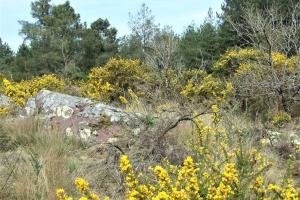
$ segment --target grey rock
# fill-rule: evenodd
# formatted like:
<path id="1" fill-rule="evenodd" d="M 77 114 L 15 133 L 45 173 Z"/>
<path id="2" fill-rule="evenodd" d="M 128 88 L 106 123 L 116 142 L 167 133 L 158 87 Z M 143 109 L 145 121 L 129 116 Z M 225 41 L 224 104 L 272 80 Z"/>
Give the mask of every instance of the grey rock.
<path id="1" fill-rule="evenodd" d="M 0 94 L 0 106 L 9 106 L 10 104 L 10 102 L 9 97 L 6 96 L 2 94 Z"/>
<path id="2" fill-rule="evenodd" d="M 82 114 L 87 117 L 91 117 L 98 118 L 104 115 L 105 116 L 109 117 L 111 122 L 121 122 L 121 121 L 125 122 L 129 120 L 128 118 L 128 114 L 123 111 L 123 110 L 117 108 L 111 107 L 113 106 L 106 105 L 102 103 L 95 103 L 97 104 L 87 106 L 83 111 Z"/>
<path id="3" fill-rule="evenodd" d="M 35 98 L 30 98 L 26 104 L 23 112 L 25 116 L 37 115 L 51 123 L 51 126 L 54 126 L 60 130 L 64 134 L 68 136 L 76 136 L 82 140 L 86 141 L 90 141 L 90 138 L 94 138 L 105 141 L 112 137 L 114 132 L 119 132 L 120 126 L 127 125 L 135 121 L 136 115 L 127 113 L 121 109 L 98 102 L 94 102 L 87 98 L 83 98 L 46 90 L 41 90 Z M 106 126 L 112 127 L 110 129 Z"/>
<path id="4" fill-rule="evenodd" d="M 31 116 L 34 115 L 35 111 L 36 113 L 36 105 L 35 98 L 29 98 L 25 106 L 23 111 L 23 115 L 27 116 Z"/>
<path id="5" fill-rule="evenodd" d="M 35 99 L 36 99 L 36 103 L 37 103 L 40 110 L 43 114 L 52 114 L 56 111 L 57 107 L 60 107 L 67 106 L 74 109 L 80 105 L 91 104 L 92 102 L 91 100 L 87 98 L 83 98 L 69 95 L 56 92 L 54 92 L 46 90 L 41 90 L 37 95 Z"/>

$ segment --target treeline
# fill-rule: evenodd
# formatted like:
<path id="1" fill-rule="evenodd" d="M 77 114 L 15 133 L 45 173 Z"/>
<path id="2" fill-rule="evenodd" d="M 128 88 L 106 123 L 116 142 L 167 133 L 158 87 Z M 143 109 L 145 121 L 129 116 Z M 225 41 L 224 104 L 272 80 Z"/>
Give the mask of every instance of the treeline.
<path id="1" fill-rule="evenodd" d="M 52 5 L 50 0 L 38 0 L 31 3 L 31 13 L 36 22 L 19 21 L 22 27 L 20 33 L 24 37 L 24 41 L 15 54 L 8 45 L 0 39 L 0 70 L 2 74 L 15 80 L 28 79 L 34 76 L 50 73 L 61 74 L 71 79 L 83 79 L 92 67 L 104 65 L 110 57 L 119 57 L 137 59 L 159 70 L 171 67 L 177 70 L 184 68 L 195 68 L 209 70 L 213 63 L 229 48 L 252 47 L 258 44 L 260 48 L 272 48 L 269 52 L 278 50 L 270 46 L 264 35 L 271 34 L 259 29 L 259 20 L 254 20 L 256 24 L 252 27 L 248 17 L 250 9 L 253 17 L 255 13 L 268 13 L 275 8 L 278 19 L 271 22 L 289 24 L 296 20 L 299 24 L 299 14 L 293 12 L 299 0 L 271 0 L 267 1 L 255 0 L 244 1 L 240 0 L 225 0 L 222 5 L 222 12 L 215 15 L 211 9 L 208 12 L 208 16 L 202 24 L 190 24 L 182 35 L 175 34 L 171 27 L 167 26 L 162 27 L 157 23 L 150 9 L 144 3 L 137 13 L 130 14 L 129 18 L 130 34 L 121 38 L 117 38 L 117 29 L 112 26 L 108 20 L 99 18 L 88 26 L 86 22 L 81 22 L 80 16 L 67 0 L 64 4 Z M 299 42 L 299 35 L 296 34 L 287 51 L 287 55 L 297 54 L 297 45 L 291 48 L 292 43 Z M 262 38 L 252 36 L 256 34 L 262 34 Z M 268 17 L 261 15 L 262 19 Z M 279 16 L 285 16 L 284 20 Z"/>

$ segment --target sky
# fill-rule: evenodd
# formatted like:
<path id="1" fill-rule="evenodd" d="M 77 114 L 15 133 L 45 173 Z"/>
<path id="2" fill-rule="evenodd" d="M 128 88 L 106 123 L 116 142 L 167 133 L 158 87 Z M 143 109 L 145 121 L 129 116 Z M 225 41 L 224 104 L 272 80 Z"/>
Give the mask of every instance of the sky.
<path id="1" fill-rule="evenodd" d="M 86 22 L 89 24 L 99 18 L 107 18 L 112 26 L 118 28 L 118 36 L 122 36 L 130 33 L 130 30 L 128 26 L 129 13 L 136 13 L 144 2 L 152 11 L 156 22 L 162 25 L 170 25 L 176 33 L 181 34 L 187 26 L 193 22 L 196 24 L 201 24 L 207 15 L 208 9 L 212 8 L 214 12 L 220 12 L 223 0 L 69 0 L 76 13 L 79 13 L 81 17 L 81 22 Z M 18 47 L 23 42 L 23 38 L 19 34 L 21 27 L 18 21 L 23 20 L 33 22 L 35 20 L 31 17 L 30 4 L 33 0 L 0 0 L 0 38 L 5 42 L 9 44 L 13 51 L 17 51 Z M 67 0 L 52 0 L 51 3 L 57 5 L 65 2 Z"/>

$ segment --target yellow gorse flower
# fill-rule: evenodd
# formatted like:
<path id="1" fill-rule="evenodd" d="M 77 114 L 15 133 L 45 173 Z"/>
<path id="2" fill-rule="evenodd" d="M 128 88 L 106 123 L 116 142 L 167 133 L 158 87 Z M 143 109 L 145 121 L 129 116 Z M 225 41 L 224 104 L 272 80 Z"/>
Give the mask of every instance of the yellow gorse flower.
<path id="1" fill-rule="evenodd" d="M 273 116 L 271 121 L 273 125 L 278 126 L 282 126 L 287 123 L 291 122 L 292 118 L 291 117 L 288 113 L 284 112 L 281 112 L 277 113 L 277 114 Z"/>
<path id="2" fill-rule="evenodd" d="M 161 188 L 164 188 L 168 186 L 171 182 L 168 172 L 162 167 L 161 166 L 157 166 L 154 168 L 154 172 L 159 179 L 159 184 Z"/>
<path id="3" fill-rule="evenodd" d="M 19 106 L 24 106 L 28 98 L 33 96 L 37 94 L 40 90 L 45 89 L 47 89 L 57 91 L 61 91 L 65 85 L 65 82 L 54 75 L 50 74 L 51 75 L 45 75 L 40 77 L 36 77 L 32 79 L 27 81 L 15 82 L 11 82 L 7 79 L 3 79 L 2 84 L 1 91 Z"/>
<path id="4" fill-rule="evenodd" d="M 0 116 L 4 116 L 8 114 L 9 114 L 10 110 L 9 107 L 5 106 L 0 106 Z"/>
<path id="5" fill-rule="evenodd" d="M 120 101 L 124 104 L 127 105 L 129 103 L 127 99 L 123 96 L 119 96 Z"/>
<path id="6" fill-rule="evenodd" d="M 122 173 L 126 175 L 125 177 L 125 181 L 127 185 L 130 189 L 130 190 L 136 188 L 138 184 L 138 182 L 133 171 L 132 165 L 131 164 L 127 156 L 126 155 L 122 155 L 120 161 L 120 169 Z"/>
<path id="7" fill-rule="evenodd" d="M 76 187 L 79 192 L 84 194 L 85 193 L 89 191 L 89 186 L 88 182 L 87 182 L 82 178 L 76 178 L 75 183 Z"/>
<path id="8" fill-rule="evenodd" d="M 85 179 L 81 178 L 76 178 L 75 181 L 75 185 L 78 192 L 82 195 L 79 199 L 80 200 L 100 200 L 100 197 L 94 193 L 90 191 L 90 187 L 88 182 Z M 57 189 L 56 192 L 56 196 L 58 200 L 73 200 L 73 198 L 68 196 L 63 189 Z M 105 197 L 104 200 L 109 200 L 109 197 Z"/>
<path id="9" fill-rule="evenodd" d="M 170 196 L 165 192 L 159 192 L 157 196 L 151 199 L 154 200 L 171 200 Z"/>
<path id="10" fill-rule="evenodd" d="M 73 198 L 68 196 L 65 192 L 64 189 L 61 188 L 56 190 L 56 195 L 58 200 L 73 200 Z"/>
<path id="11" fill-rule="evenodd" d="M 112 99 L 116 99 L 121 101 L 122 103 L 126 102 L 124 98 L 118 98 L 122 95 L 128 96 L 131 95 L 127 90 L 130 88 L 135 88 L 135 86 L 144 82 L 150 81 L 151 77 L 150 73 L 148 73 L 145 66 L 138 60 L 127 59 L 117 58 L 111 58 L 106 64 L 100 67 L 93 67 L 88 75 L 88 79 L 85 83 L 81 84 L 81 92 L 83 96 L 86 96 L 96 100 L 109 101 Z"/>

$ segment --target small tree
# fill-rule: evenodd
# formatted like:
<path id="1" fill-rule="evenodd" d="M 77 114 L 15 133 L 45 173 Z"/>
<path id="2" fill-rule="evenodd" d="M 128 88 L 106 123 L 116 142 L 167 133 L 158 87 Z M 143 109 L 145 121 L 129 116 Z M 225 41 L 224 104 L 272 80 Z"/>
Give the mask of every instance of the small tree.
<path id="1" fill-rule="evenodd" d="M 214 19 L 213 14 L 211 8 L 208 13 L 208 17 L 206 19 L 203 24 L 198 27 L 194 24 L 190 25 L 185 32 L 179 43 L 178 55 L 185 66 L 191 68 L 199 68 L 206 69 L 218 58 L 220 54 L 218 40 L 218 34 L 216 26 L 214 24 Z"/>
<path id="2" fill-rule="evenodd" d="M 152 41 L 158 29 L 158 25 L 156 25 L 154 21 L 154 17 L 152 14 L 152 12 L 146 4 L 142 4 L 141 8 L 140 9 L 135 15 L 130 13 L 129 14 L 130 19 L 129 22 L 129 26 L 132 32 L 132 37 L 138 39 L 138 40 L 140 51 L 140 58 L 143 62 L 145 59 L 145 54 L 149 48 Z"/>
<path id="3" fill-rule="evenodd" d="M 167 26 L 163 28 L 163 29 L 158 31 L 155 35 L 153 39 L 150 43 L 148 52 L 146 52 L 146 61 L 149 65 L 153 66 L 157 69 L 162 70 L 172 66 L 172 62 L 174 59 L 174 53 L 176 52 L 177 48 L 177 42 L 178 44 L 177 38 L 173 31 L 172 31 L 171 27 Z"/>
<path id="4" fill-rule="evenodd" d="M 14 56 L 13 52 L 10 48 L 7 43 L 3 43 L 0 37 L 0 72 L 3 73 L 11 72 L 12 68 L 14 64 Z"/>
<path id="5" fill-rule="evenodd" d="M 228 19 L 239 35 L 243 37 L 244 43 L 248 45 L 269 53 L 269 64 L 271 64 L 271 51 L 281 52 L 288 56 L 296 54 L 300 56 L 300 2 L 298 2 L 289 13 L 281 11 L 278 7 L 272 7 L 263 11 L 256 9 L 252 7 L 248 7 L 244 8 L 244 13 L 245 13 L 242 17 L 242 23 L 232 21 L 230 18 Z"/>

